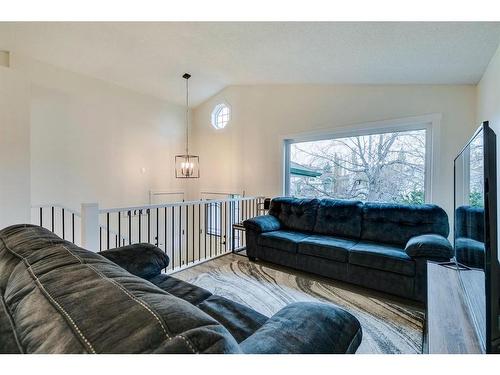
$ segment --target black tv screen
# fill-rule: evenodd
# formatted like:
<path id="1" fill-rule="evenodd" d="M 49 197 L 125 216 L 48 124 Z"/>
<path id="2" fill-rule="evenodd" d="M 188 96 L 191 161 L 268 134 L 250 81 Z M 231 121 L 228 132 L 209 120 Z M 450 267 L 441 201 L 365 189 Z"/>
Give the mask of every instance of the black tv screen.
<path id="1" fill-rule="evenodd" d="M 471 317 L 479 339 L 486 353 L 500 353 L 499 306 L 499 263 L 497 247 L 497 189 L 496 166 L 496 135 L 487 122 L 484 122 L 454 160 L 454 237 L 455 259 L 462 287 L 471 312 Z"/>

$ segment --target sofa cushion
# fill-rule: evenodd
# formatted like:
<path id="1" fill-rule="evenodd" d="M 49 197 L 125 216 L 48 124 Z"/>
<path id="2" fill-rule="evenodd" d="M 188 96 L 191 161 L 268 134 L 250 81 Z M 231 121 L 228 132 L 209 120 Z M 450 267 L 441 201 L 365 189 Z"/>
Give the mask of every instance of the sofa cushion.
<path id="1" fill-rule="evenodd" d="M 362 336 L 362 331 L 360 323 L 353 315 L 341 308 L 331 304 L 315 302 L 296 302 L 286 306 L 271 318 L 253 335 L 241 343 L 241 347 L 246 354 L 279 354 L 298 353 L 302 354 L 335 353 L 355 353 L 361 342 Z"/>
<path id="2" fill-rule="evenodd" d="M 485 256 L 485 246 L 483 242 L 478 241 L 468 238 L 456 238 L 455 243 L 456 258 L 459 263 L 467 266 L 477 268 L 484 268 Z"/>
<path id="3" fill-rule="evenodd" d="M 464 206 L 460 206 L 455 210 L 456 216 L 456 231 L 455 236 L 458 237 L 470 238 L 477 241 L 484 242 L 484 208 L 480 207 Z"/>
<path id="4" fill-rule="evenodd" d="M 267 232 L 279 230 L 281 229 L 281 223 L 278 218 L 271 215 L 262 215 L 248 219 L 243 222 L 245 229 L 250 231 L 254 231 L 258 233 L 262 233 Z"/>
<path id="5" fill-rule="evenodd" d="M 334 237 L 318 235 L 310 235 L 298 243 L 298 253 L 300 254 L 318 257 L 332 260 L 340 262 L 347 262 L 349 251 L 356 243 L 356 241 L 338 237 Z"/>
<path id="6" fill-rule="evenodd" d="M 297 253 L 298 245 L 299 242 L 309 235 L 301 232 L 288 231 L 282 230 L 284 231 L 277 231 L 264 233 L 259 236 L 258 242 L 260 246 L 277 249 L 291 253 Z"/>
<path id="7" fill-rule="evenodd" d="M 413 237 L 409 240 L 405 248 L 405 252 L 411 257 L 422 257 L 428 259 L 432 259 L 449 260 L 453 255 L 453 248 L 448 240 L 440 235 L 432 234 L 422 235 Z"/>
<path id="8" fill-rule="evenodd" d="M 396 244 L 404 247 L 410 238 L 418 235 L 427 234 L 438 234 L 446 238 L 449 233 L 449 225 L 447 215 L 443 209 L 435 205 L 428 204 L 420 205 L 410 205 L 387 203 L 374 203 L 366 202 L 363 208 L 363 215 L 361 239 L 368 241 Z"/>
<path id="9" fill-rule="evenodd" d="M 228 329 L 228 330 L 236 340 L 239 343 L 247 338 L 263 325 L 268 319 L 267 317 L 250 308 L 217 295 L 213 295 L 196 306 L 206 313 L 211 316 Z"/>
<path id="10" fill-rule="evenodd" d="M 312 232 L 314 229 L 317 213 L 317 209 L 319 201 L 318 199 L 302 199 L 283 197 L 272 199 L 269 214 L 271 215 L 277 217 L 285 229 L 299 231 Z"/>
<path id="11" fill-rule="evenodd" d="M 392 245 L 366 241 L 362 241 L 351 247 L 349 255 L 349 263 L 370 268 L 411 276 L 415 275 L 415 262 L 406 253 L 403 248 L 397 247 Z"/>
<path id="12" fill-rule="evenodd" d="M 204 289 L 171 276 L 164 274 L 160 274 L 148 280 L 163 290 L 192 304 L 197 305 L 211 296 L 212 296 L 212 293 Z"/>
<path id="13" fill-rule="evenodd" d="M 145 243 L 139 243 L 107 250 L 100 252 L 99 254 L 110 260 L 134 275 L 147 279 L 160 274 L 162 270 L 168 266 L 169 262 L 169 257 L 159 248 L 151 244 Z"/>
<path id="14" fill-rule="evenodd" d="M 342 200 L 326 199 L 322 199 L 319 203 L 317 211 L 317 215 L 314 232 L 320 234 L 354 238 L 359 239 L 361 232 L 361 228 L 363 209 L 363 204 L 359 201 Z"/>

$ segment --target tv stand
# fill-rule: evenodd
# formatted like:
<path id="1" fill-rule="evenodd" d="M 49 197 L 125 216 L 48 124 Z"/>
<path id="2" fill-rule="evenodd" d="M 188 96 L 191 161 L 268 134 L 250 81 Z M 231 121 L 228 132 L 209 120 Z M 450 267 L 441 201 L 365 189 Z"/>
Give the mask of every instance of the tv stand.
<path id="1" fill-rule="evenodd" d="M 427 295 L 426 328 L 424 340 L 424 353 L 437 354 L 472 354 L 485 353 L 478 335 L 473 318 L 470 313 L 470 302 L 464 291 L 456 268 L 429 261 L 427 265 Z"/>

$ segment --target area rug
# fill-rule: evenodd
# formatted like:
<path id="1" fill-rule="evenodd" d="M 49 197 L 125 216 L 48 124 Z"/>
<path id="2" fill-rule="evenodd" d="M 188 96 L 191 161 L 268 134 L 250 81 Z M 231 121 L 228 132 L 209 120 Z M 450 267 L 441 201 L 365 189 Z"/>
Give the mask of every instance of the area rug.
<path id="1" fill-rule="evenodd" d="M 363 334 L 362 342 L 357 353 L 402 353 L 406 354 L 422 353 L 422 348 L 424 321 L 424 311 L 421 307 L 410 302 L 393 298 L 383 294 L 324 278 L 319 278 L 312 275 L 260 262 L 251 262 L 245 257 L 230 254 L 182 271 L 172 275 L 206 289 L 215 294 L 222 296 L 250 307 L 267 316 L 271 316 L 286 305 L 298 301 L 319 301 L 340 306 L 352 313 L 361 323 Z"/>

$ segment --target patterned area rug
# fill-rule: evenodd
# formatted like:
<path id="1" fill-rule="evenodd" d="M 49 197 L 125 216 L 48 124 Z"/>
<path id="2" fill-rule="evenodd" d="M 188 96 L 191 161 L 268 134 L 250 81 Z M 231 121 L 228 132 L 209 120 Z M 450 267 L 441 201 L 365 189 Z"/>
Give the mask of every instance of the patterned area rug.
<path id="1" fill-rule="evenodd" d="M 296 301 L 319 301 L 336 304 L 351 312 L 360 321 L 363 332 L 363 339 L 357 353 L 422 353 L 422 344 L 424 321 L 424 309 L 410 302 L 393 298 L 386 295 L 332 280 L 326 279 L 260 262 L 251 262 L 245 257 L 230 254 L 177 273 L 174 276 L 204 288 L 214 293 L 255 309 L 266 316 L 270 316 L 286 305 Z"/>

